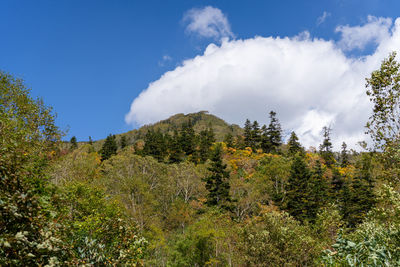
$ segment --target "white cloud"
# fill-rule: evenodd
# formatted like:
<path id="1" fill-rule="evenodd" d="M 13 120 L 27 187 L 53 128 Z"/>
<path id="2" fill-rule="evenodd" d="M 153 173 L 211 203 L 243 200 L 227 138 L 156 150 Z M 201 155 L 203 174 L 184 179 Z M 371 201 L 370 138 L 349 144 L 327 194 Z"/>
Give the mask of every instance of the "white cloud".
<path id="1" fill-rule="evenodd" d="M 186 12 L 184 16 L 184 22 L 189 22 L 185 30 L 189 33 L 197 34 L 202 37 L 210 38 L 214 38 L 215 40 L 219 40 L 223 38 L 230 38 L 234 36 L 230 29 L 230 25 L 226 16 L 222 13 L 220 9 L 211 6 L 207 6 L 203 8 L 194 8 Z"/>
<path id="2" fill-rule="evenodd" d="M 317 24 L 318 26 L 325 22 L 328 17 L 332 15 L 328 12 L 324 11 L 322 15 L 321 16 L 317 18 Z"/>
<path id="3" fill-rule="evenodd" d="M 367 44 L 371 43 L 379 44 L 383 40 L 387 39 L 390 35 L 389 31 L 392 25 L 392 20 L 389 18 L 379 18 L 372 16 L 368 16 L 367 21 L 364 25 L 358 26 L 352 26 L 344 25 L 336 27 L 336 32 L 341 33 L 341 39 L 339 43 L 342 49 L 347 50 L 359 49 L 363 49 Z"/>
<path id="4" fill-rule="evenodd" d="M 151 83 L 133 102 L 130 110 L 125 119 L 127 123 L 141 125 L 156 122 L 177 113 L 186 113 L 207 110 L 231 123 L 242 125 L 246 118 L 267 124 L 269 110 L 276 111 L 284 129 L 288 131 L 295 130 L 303 144 L 307 146 L 317 146 L 321 141 L 321 128 L 326 125 L 332 125 L 332 139 L 337 150 L 344 140 L 353 148 L 363 138 L 364 126 L 372 109 L 365 92 L 365 79 L 373 70 L 377 68 L 390 51 L 400 49 L 400 18 L 391 29 L 387 29 L 388 34 L 380 38 L 378 46 L 373 54 L 359 58 L 347 57 L 343 52 L 340 45 L 323 39 L 311 39 L 306 32 L 292 38 L 257 37 L 244 40 L 224 40 L 221 45 L 210 44 L 202 54 L 183 62 L 179 67 L 162 75 L 158 80 Z"/>

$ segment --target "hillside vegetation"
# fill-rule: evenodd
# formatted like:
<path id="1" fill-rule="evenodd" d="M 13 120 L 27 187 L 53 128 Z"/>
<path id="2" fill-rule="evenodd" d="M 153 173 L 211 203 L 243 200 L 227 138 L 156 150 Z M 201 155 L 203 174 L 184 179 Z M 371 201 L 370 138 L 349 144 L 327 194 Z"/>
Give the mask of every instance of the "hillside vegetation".
<path id="1" fill-rule="evenodd" d="M 272 110 L 269 114 L 269 124 L 261 126 L 257 121 L 246 120 L 243 129 L 204 112 L 185 115 L 178 114 L 166 120 L 118 136 L 110 135 L 103 141 L 80 143 L 75 138 L 69 143 L 60 143 L 61 133 L 55 125 L 51 110 L 40 101 L 32 99 L 22 82 L 0 72 L 1 105 L 0 166 L 0 265 L 9 266 L 400 266 L 400 157 L 399 153 L 400 119 L 396 113 L 400 98 L 400 67 L 392 53 L 382 62 L 382 66 L 367 79 L 367 93 L 374 105 L 374 113 L 366 125 L 375 149 L 350 152 L 344 142 L 341 151 L 333 152 L 329 126 L 322 129 L 321 144 L 315 144 L 318 150 L 308 151 L 300 143 L 294 131 L 284 144 L 279 115 Z"/>

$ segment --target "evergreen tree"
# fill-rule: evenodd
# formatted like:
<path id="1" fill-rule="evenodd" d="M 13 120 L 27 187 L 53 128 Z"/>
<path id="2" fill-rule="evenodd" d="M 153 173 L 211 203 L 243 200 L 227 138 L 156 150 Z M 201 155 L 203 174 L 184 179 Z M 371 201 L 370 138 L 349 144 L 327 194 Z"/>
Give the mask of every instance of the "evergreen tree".
<path id="1" fill-rule="evenodd" d="M 324 172 L 321 162 L 318 159 L 312 172 L 310 184 L 310 190 L 311 196 L 309 202 L 308 200 L 309 206 L 307 210 L 307 216 L 310 221 L 314 221 L 320 209 L 327 203 L 328 197 L 328 185 L 324 177 L 323 178 Z"/>
<path id="2" fill-rule="evenodd" d="M 293 156 L 297 154 L 298 153 L 304 153 L 304 148 L 303 148 L 298 140 L 299 140 L 295 132 L 293 131 L 292 130 L 288 143 L 288 152 L 290 156 Z"/>
<path id="3" fill-rule="evenodd" d="M 257 121 L 254 121 L 252 125 L 251 134 L 251 143 L 250 141 L 251 147 L 254 151 L 258 149 L 261 141 L 261 133 L 259 125 Z"/>
<path id="4" fill-rule="evenodd" d="M 208 191 L 206 204 L 209 206 L 216 206 L 225 209 L 229 210 L 231 201 L 230 194 L 229 173 L 226 169 L 227 165 L 222 163 L 222 155 L 221 146 L 216 146 L 211 158 L 211 166 L 207 169 L 210 171 L 210 175 L 205 178 L 204 180 L 206 184 L 205 186 Z"/>
<path id="5" fill-rule="evenodd" d="M 214 132 L 213 132 L 212 128 L 208 128 L 210 129 L 203 130 L 200 132 L 199 139 L 199 150 L 198 148 L 199 160 L 202 164 L 203 163 L 209 158 L 210 154 L 210 149 L 211 145 L 215 142 Z"/>
<path id="6" fill-rule="evenodd" d="M 89 137 L 89 142 L 88 140 L 89 145 L 93 145 L 93 141 L 90 135 Z"/>
<path id="7" fill-rule="evenodd" d="M 327 198 L 328 186 L 323 176 L 324 172 L 321 163 L 317 160 L 316 166 L 310 171 L 300 153 L 295 156 L 291 169 L 290 176 L 288 182 L 288 191 L 286 197 L 286 209 L 292 216 L 301 221 L 308 221 L 313 222 L 315 219 L 319 210 L 324 206 Z"/>
<path id="8" fill-rule="evenodd" d="M 279 148 L 282 143 L 282 133 L 281 126 L 277 118 L 276 117 L 276 112 L 272 111 L 270 111 L 269 115 L 270 119 L 270 123 L 268 127 L 263 134 L 263 143 L 262 141 L 263 146 L 262 148 L 265 153 L 277 153 L 279 152 Z"/>
<path id="9" fill-rule="evenodd" d="M 120 148 L 122 149 L 126 147 L 127 145 L 127 140 L 125 135 L 123 135 L 120 140 Z"/>
<path id="10" fill-rule="evenodd" d="M 251 147 L 252 141 L 252 127 L 251 123 L 249 119 L 246 119 L 246 121 L 244 127 L 244 143 L 245 147 Z"/>
<path id="11" fill-rule="evenodd" d="M 354 227 L 361 222 L 372 207 L 375 203 L 375 199 L 373 191 L 373 181 L 371 173 L 371 160 L 370 156 L 364 153 L 361 159 L 358 163 L 358 173 L 351 182 L 344 192 L 343 197 L 342 214 L 344 219 L 349 227 Z"/>
<path id="12" fill-rule="evenodd" d="M 102 161 L 109 159 L 111 156 L 116 154 L 118 149 L 116 140 L 115 135 L 111 135 L 111 133 L 106 139 L 104 143 L 100 152 Z"/>
<path id="13" fill-rule="evenodd" d="M 349 163 L 349 158 L 347 148 L 347 146 L 345 142 L 342 143 L 342 148 L 340 156 L 341 162 L 341 167 L 347 167 Z"/>
<path id="14" fill-rule="evenodd" d="M 93 141 L 90 135 L 89 137 L 89 142 L 88 140 L 89 148 L 89 153 L 95 152 L 93 145 Z"/>
<path id="15" fill-rule="evenodd" d="M 191 120 L 188 120 L 188 122 L 183 124 L 181 129 L 180 136 L 180 142 L 182 149 L 183 152 L 188 156 L 188 155 L 192 155 L 195 151 L 195 137 L 196 139 L 195 133 Z"/>
<path id="16" fill-rule="evenodd" d="M 180 144 L 180 137 L 178 132 L 175 128 L 173 136 L 172 135 L 169 139 L 168 145 L 169 149 L 169 163 L 178 163 L 182 161 L 183 157 L 183 153 L 182 148 Z"/>
<path id="17" fill-rule="evenodd" d="M 286 197 L 286 209 L 290 215 L 303 222 L 308 216 L 307 214 L 309 206 L 308 202 L 310 198 L 309 185 L 311 178 L 311 174 L 303 158 L 298 154 L 294 159 L 291 167 L 290 174 L 288 181 L 288 189 Z"/>
<path id="18" fill-rule="evenodd" d="M 234 147 L 233 140 L 233 135 L 231 133 L 227 133 L 224 138 L 224 143 L 226 143 L 227 147 L 231 147 L 232 148 Z"/>
<path id="19" fill-rule="evenodd" d="M 72 138 L 71 136 L 70 143 L 70 148 L 73 150 L 77 148 L 78 148 L 77 139 L 74 135 Z"/>
<path id="20" fill-rule="evenodd" d="M 167 151 L 166 146 L 165 139 L 159 128 L 156 132 L 152 129 L 151 129 L 146 133 L 145 138 L 145 144 L 143 150 L 143 154 L 152 156 L 159 161 L 163 161 Z"/>
<path id="21" fill-rule="evenodd" d="M 332 144 L 330 140 L 330 135 L 331 131 L 330 127 L 325 127 L 327 126 L 323 127 L 323 142 L 320 146 L 319 148 L 319 152 L 321 156 L 324 160 L 326 165 L 329 167 L 331 167 L 334 163 L 335 162 L 334 157 L 332 150 Z"/>

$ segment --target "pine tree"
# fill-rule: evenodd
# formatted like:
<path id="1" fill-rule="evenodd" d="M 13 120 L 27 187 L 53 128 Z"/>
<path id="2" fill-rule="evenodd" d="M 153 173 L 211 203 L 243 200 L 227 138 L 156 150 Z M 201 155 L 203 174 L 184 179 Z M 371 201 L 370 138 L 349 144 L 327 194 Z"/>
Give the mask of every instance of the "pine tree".
<path id="1" fill-rule="evenodd" d="M 115 136 L 110 134 L 106 139 L 104 143 L 100 152 L 101 154 L 101 160 L 103 161 L 109 159 L 111 156 L 116 154 L 117 152 L 117 144 Z"/>
<path id="2" fill-rule="evenodd" d="M 270 122 L 269 126 L 265 130 L 262 137 L 263 141 L 262 142 L 263 147 L 262 148 L 265 153 L 277 153 L 279 152 L 279 148 L 282 143 L 282 131 L 281 126 L 277 118 L 276 117 L 276 112 L 272 111 L 270 111 L 269 115 L 270 119 Z"/>
<path id="3" fill-rule="evenodd" d="M 251 147 L 254 151 L 258 149 L 260 145 L 261 139 L 261 133 L 259 125 L 257 121 L 254 121 L 252 125 L 251 134 L 251 141 L 250 143 Z"/>
<path id="4" fill-rule="evenodd" d="M 216 146 L 211 158 L 211 165 L 208 169 L 211 174 L 204 179 L 206 184 L 205 186 L 208 191 L 207 199 L 206 204 L 209 206 L 216 206 L 228 210 L 230 209 L 230 204 L 231 200 L 230 195 L 229 173 L 226 169 L 227 165 L 222 162 L 222 158 L 221 146 Z"/>
<path id="5" fill-rule="evenodd" d="M 288 154 L 291 156 L 293 156 L 297 154 L 298 153 L 304 153 L 304 148 L 303 148 L 298 140 L 299 140 L 295 132 L 293 131 L 292 130 L 288 143 Z"/>
<path id="6" fill-rule="evenodd" d="M 146 155 L 152 156 L 159 161 L 163 161 L 165 156 L 166 156 L 167 149 L 165 139 L 159 128 L 156 132 L 152 129 L 150 129 L 146 134 L 144 140 L 145 140 L 145 144 L 143 150 L 143 154 Z"/>
<path id="7" fill-rule="evenodd" d="M 224 138 L 224 143 L 226 143 L 227 147 L 232 147 L 230 148 L 234 147 L 233 140 L 233 135 L 231 133 L 227 133 Z"/>
<path id="8" fill-rule="evenodd" d="M 324 177 L 323 178 L 324 172 L 321 162 L 318 159 L 312 172 L 310 184 L 309 183 L 311 196 L 308 202 L 309 206 L 307 210 L 307 218 L 312 222 L 314 221 L 318 213 L 323 206 L 327 203 L 328 197 L 328 185 Z"/>
<path id="9" fill-rule="evenodd" d="M 168 141 L 169 153 L 169 160 L 168 158 L 169 163 L 178 163 L 182 161 L 183 159 L 183 153 L 182 148 L 180 144 L 180 137 L 178 132 L 175 128 L 173 136 L 170 137 Z"/>
<path id="10" fill-rule="evenodd" d="M 246 121 L 244 127 L 244 143 L 245 147 L 251 147 L 252 141 L 252 127 L 251 123 L 249 119 L 246 119 Z"/>
<path id="11" fill-rule="evenodd" d="M 89 137 L 89 142 L 88 140 L 89 145 L 93 145 L 93 141 L 90 135 Z"/>
<path id="12" fill-rule="evenodd" d="M 127 145 L 127 140 L 125 135 L 123 135 L 120 140 L 120 148 L 122 149 L 126 147 Z"/>
<path id="13" fill-rule="evenodd" d="M 199 160 L 202 164 L 203 163 L 209 158 L 210 154 L 210 149 L 211 145 L 215 142 L 215 137 L 212 128 L 210 128 L 200 132 L 199 139 L 199 150 L 198 148 Z"/>
<path id="14" fill-rule="evenodd" d="M 294 159 L 291 167 L 290 174 L 288 181 L 288 189 L 286 197 L 286 209 L 290 215 L 303 222 L 308 216 L 308 212 L 310 196 L 309 184 L 311 179 L 311 174 L 303 158 L 298 154 Z"/>
<path id="15" fill-rule="evenodd" d="M 192 155 L 195 151 L 195 137 L 196 139 L 195 133 L 191 120 L 188 120 L 188 122 L 183 124 L 181 129 L 180 136 L 180 142 L 182 149 L 183 152 L 188 156 L 188 155 Z"/>
<path id="16" fill-rule="evenodd" d="M 342 143 L 342 148 L 340 156 L 341 162 L 341 167 L 347 167 L 349 163 L 349 159 L 347 150 L 347 146 L 345 142 Z"/>
<path id="17" fill-rule="evenodd" d="M 321 144 L 319 148 L 319 152 L 321 156 L 324 160 L 326 165 L 329 167 L 331 167 L 334 163 L 335 162 L 334 157 L 332 150 L 332 144 L 330 140 L 331 127 L 326 127 L 323 127 L 323 143 Z"/>
<path id="18" fill-rule="evenodd" d="M 77 148 L 78 148 L 77 139 L 74 135 L 72 138 L 71 136 L 70 143 L 70 148 L 73 150 Z"/>
<path id="19" fill-rule="evenodd" d="M 365 216 L 375 203 L 375 199 L 373 191 L 373 181 L 371 173 L 371 160 L 370 156 L 364 153 L 361 159 L 358 163 L 358 172 L 345 191 L 344 190 L 343 196 L 342 215 L 348 226 L 352 228 L 361 223 Z"/>

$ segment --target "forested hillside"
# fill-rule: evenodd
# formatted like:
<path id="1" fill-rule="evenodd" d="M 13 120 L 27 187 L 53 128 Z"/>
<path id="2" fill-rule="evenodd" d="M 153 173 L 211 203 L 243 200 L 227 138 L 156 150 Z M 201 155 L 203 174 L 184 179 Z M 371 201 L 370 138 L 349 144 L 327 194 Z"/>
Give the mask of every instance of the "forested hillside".
<path id="1" fill-rule="evenodd" d="M 22 82 L 5 73 L 0 73 L 0 194 L 0 265 L 5 266 L 400 266 L 400 157 L 399 152 L 400 120 L 397 112 L 400 101 L 400 70 L 394 52 L 367 79 L 367 94 L 375 107 L 366 128 L 372 142 L 369 146 L 358 150 L 349 150 L 344 142 L 340 151 L 333 151 L 330 127 L 321 128 L 321 144 L 315 144 L 316 150 L 309 150 L 302 146 L 294 130 L 286 141 L 281 134 L 285 126 L 279 123 L 279 114 L 267 110 L 268 125 L 260 125 L 250 118 L 243 123 L 243 129 L 204 112 L 185 115 L 178 114 L 166 120 L 117 136 L 110 134 L 105 140 L 85 142 L 72 138 L 69 143 L 61 142 L 62 132 L 55 126 L 53 112 L 39 100 L 33 100 Z"/>

